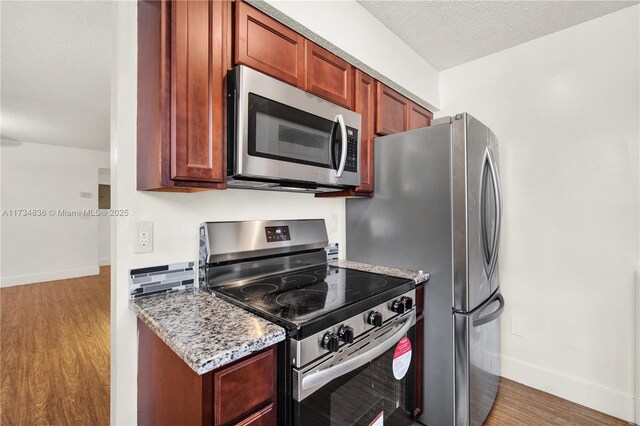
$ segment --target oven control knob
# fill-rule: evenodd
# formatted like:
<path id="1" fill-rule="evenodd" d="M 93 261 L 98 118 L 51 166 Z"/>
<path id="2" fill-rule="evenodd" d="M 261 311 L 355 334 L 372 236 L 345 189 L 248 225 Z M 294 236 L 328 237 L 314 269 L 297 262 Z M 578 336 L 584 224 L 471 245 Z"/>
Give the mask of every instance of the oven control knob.
<path id="1" fill-rule="evenodd" d="M 354 339 L 354 331 L 352 327 L 344 325 L 340 327 L 338 331 L 338 335 L 339 339 L 348 344 L 349 344 L 353 343 Z"/>
<path id="2" fill-rule="evenodd" d="M 401 301 L 403 301 L 405 305 L 406 310 L 410 310 L 413 306 L 413 301 L 410 297 L 406 296 L 401 297 Z"/>
<path id="3" fill-rule="evenodd" d="M 394 301 L 393 301 L 391 305 L 391 310 L 396 313 L 400 314 L 404 314 L 407 308 L 406 305 L 405 301 L 402 299 L 398 299 Z"/>
<path id="4" fill-rule="evenodd" d="M 323 337 L 321 342 L 321 346 L 325 349 L 329 350 L 331 352 L 337 352 L 339 349 L 339 344 L 340 344 L 338 336 L 336 334 L 329 332 L 327 332 Z"/>
<path id="5" fill-rule="evenodd" d="M 381 327 L 383 323 L 383 318 L 381 313 L 374 311 L 373 311 L 369 313 L 367 321 L 370 325 L 372 325 L 376 327 Z"/>

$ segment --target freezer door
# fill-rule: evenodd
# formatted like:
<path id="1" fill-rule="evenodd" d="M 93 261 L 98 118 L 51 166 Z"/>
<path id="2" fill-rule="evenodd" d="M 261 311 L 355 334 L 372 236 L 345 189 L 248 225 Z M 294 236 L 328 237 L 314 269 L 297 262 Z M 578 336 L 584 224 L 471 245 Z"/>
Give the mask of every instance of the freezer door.
<path id="1" fill-rule="evenodd" d="M 498 289 L 488 301 L 471 313 L 454 313 L 455 333 L 455 426 L 478 426 L 482 425 L 493 405 L 499 385 L 500 369 L 500 339 L 499 318 L 504 309 L 504 300 Z"/>
<path id="2" fill-rule="evenodd" d="M 460 114 L 452 124 L 452 206 L 454 257 L 454 310 L 462 312 L 470 312 L 487 300 L 497 287 L 497 268 L 499 232 L 500 204 L 497 155 L 497 142 L 490 143 L 492 132 L 479 121 L 467 114 Z"/>

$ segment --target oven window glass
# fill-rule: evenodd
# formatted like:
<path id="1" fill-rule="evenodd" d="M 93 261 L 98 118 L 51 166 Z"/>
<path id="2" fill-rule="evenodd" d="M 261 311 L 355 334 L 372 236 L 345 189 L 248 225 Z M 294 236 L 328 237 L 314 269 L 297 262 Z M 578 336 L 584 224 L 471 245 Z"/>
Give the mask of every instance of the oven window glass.
<path id="1" fill-rule="evenodd" d="M 392 364 L 395 346 L 375 360 L 347 374 L 333 380 L 300 402 L 294 402 L 295 408 L 294 415 L 298 420 L 295 424 L 307 426 L 342 426 L 346 425 L 365 426 L 370 426 L 382 412 L 384 420 L 384 425 L 409 426 L 414 424 L 410 414 L 410 406 L 412 402 L 413 374 L 415 360 L 411 360 L 411 366 L 405 376 L 399 380 L 394 377 Z"/>
<path id="2" fill-rule="evenodd" d="M 249 129 L 248 141 L 249 155 L 327 168 L 333 168 L 331 155 L 332 143 L 332 133 L 334 122 L 271 100 L 251 93 L 248 97 L 249 105 Z"/>

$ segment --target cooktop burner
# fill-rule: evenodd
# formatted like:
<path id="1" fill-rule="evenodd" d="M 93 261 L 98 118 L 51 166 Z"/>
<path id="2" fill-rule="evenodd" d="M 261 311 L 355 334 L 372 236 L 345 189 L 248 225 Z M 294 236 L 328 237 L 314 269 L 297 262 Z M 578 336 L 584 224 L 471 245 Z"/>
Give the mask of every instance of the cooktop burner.
<path id="1" fill-rule="evenodd" d="M 292 324 L 298 327 L 322 316 L 353 305 L 382 293 L 387 293 L 402 285 L 406 285 L 408 280 L 400 278 L 330 266 L 322 268 L 317 267 L 286 274 L 263 277 L 258 280 L 241 282 L 213 288 L 212 290 L 229 300 L 251 310 L 257 311 L 281 323 Z"/>

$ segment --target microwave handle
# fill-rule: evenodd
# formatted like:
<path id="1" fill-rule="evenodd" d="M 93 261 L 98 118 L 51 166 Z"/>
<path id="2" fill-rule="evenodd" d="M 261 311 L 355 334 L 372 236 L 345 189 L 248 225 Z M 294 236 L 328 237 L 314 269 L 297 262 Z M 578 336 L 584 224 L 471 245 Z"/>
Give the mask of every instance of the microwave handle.
<path id="1" fill-rule="evenodd" d="M 330 137 L 329 159 L 331 168 L 337 170 L 338 167 L 334 153 L 334 147 L 337 142 L 337 132 L 338 122 L 334 121 L 332 125 Z"/>
<path id="2" fill-rule="evenodd" d="M 341 153 L 340 162 L 336 173 L 336 177 L 339 178 L 342 176 L 346 164 L 347 148 L 347 132 L 345 123 L 343 118 L 341 114 L 337 114 L 336 119 L 340 128 L 342 140 L 341 141 Z"/>

